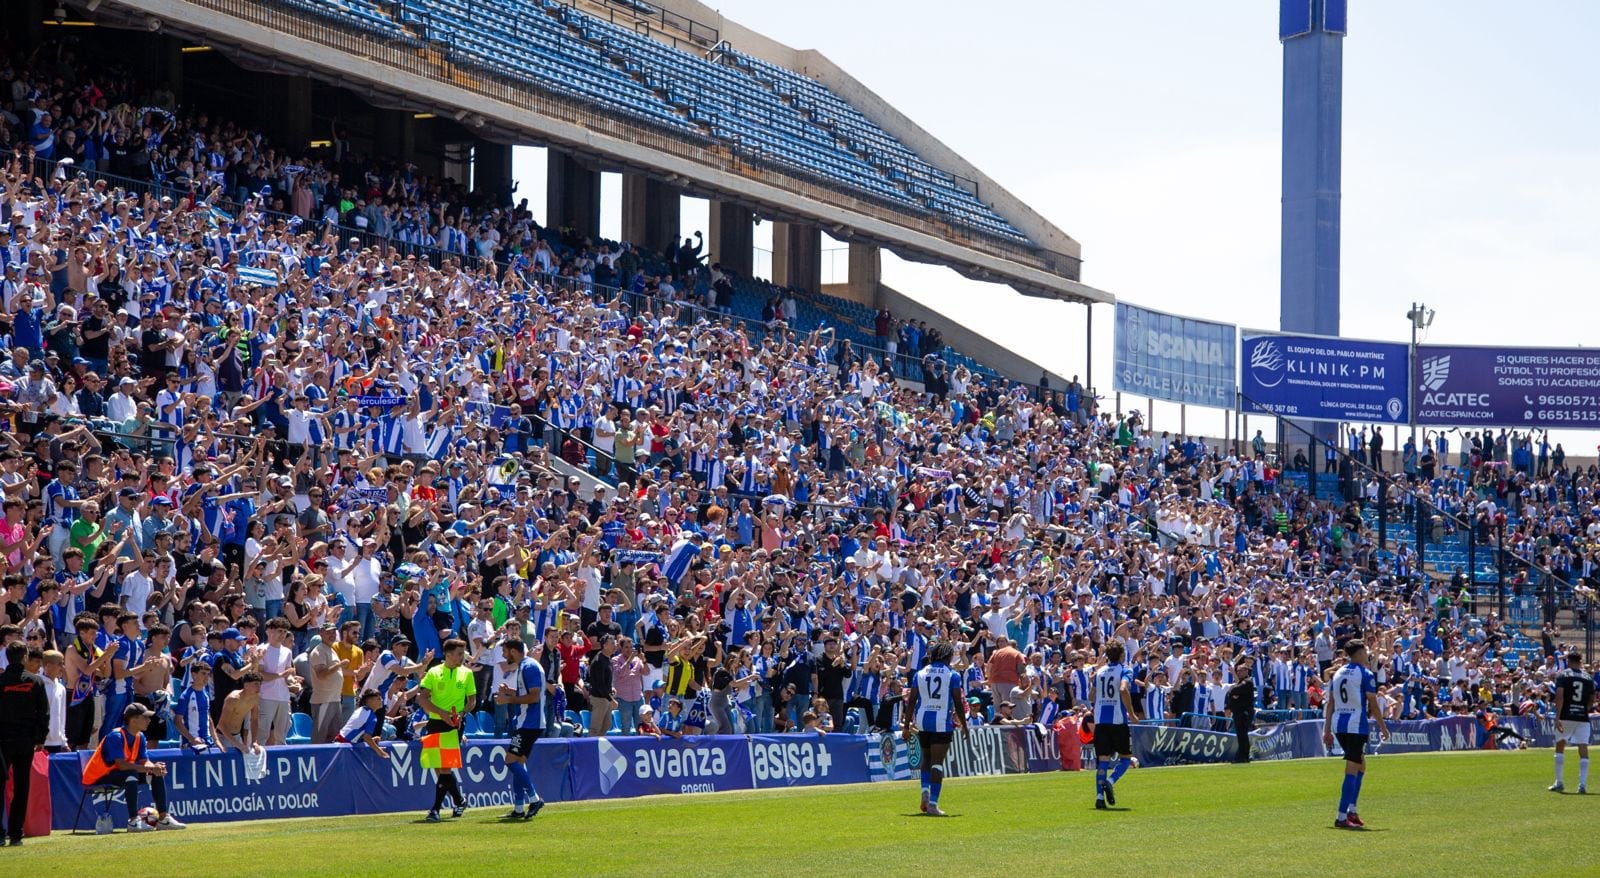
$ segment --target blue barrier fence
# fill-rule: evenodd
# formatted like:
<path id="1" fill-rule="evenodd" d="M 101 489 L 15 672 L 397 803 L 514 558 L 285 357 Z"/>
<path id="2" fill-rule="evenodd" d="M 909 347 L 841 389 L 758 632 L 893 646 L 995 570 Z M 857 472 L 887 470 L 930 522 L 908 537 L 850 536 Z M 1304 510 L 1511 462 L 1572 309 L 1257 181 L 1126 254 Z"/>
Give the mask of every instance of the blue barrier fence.
<path id="1" fill-rule="evenodd" d="M 921 754 L 897 735 L 804 734 L 670 738 L 626 737 L 539 740 L 529 761 L 539 793 L 550 802 L 652 795 L 860 783 L 914 777 Z M 197 754 L 187 750 L 153 750 L 151 759 L 168 763 L 167 783 L 170 809 L 179 819 L 212 822 L 291 817 L 355 815 L 426 809 L 432 802 L 434 775 L 420 765 L 420 745 L 391 741 L 387 761 L 362 745 L 289 746 L 269 749 L 264 776 L 251 780 L 239 752 Z M 945 766 L 950 777 L 1043 772 L 1061 768 L 1057 734 L 1038 728 L 985 726 L 955 735 Z M 1230 732 L 1142 724 L 1131 729 L 1134 754 L 1146 766 L 1230 761 L 1236 753 L 1236 739 Z M 87 804 L 80 774 L 88 753 L 68 753 L 50 758 L 50 788 L 54 830 L 89 829 L 102 808 L 120 819 L 125 811 L 121 793 Z M 1390 722 L 1391 739 L 1380 744 L 1374 734 L 1372 752 L 1380 754 L 1479 749 L 1492 738 L 1472 716 L 1437 720 Z M 457 774 L 470 808 L 510 805 L 510 783 L 503 740 L 468 740 L 463 747 L 463 768 Z M 1253 759 L 1306 758 L 1333 755 L 1323 746 L 1321 721 L 1303 720 L 1264 726 L 1251 734 Z M 1552 746 L 1555 733 L 1553 720 L 1515 717 L 1500 721 L 1536 746 Z M 148 789 L 142 789 L 140 806 L 150 804 Z"/>

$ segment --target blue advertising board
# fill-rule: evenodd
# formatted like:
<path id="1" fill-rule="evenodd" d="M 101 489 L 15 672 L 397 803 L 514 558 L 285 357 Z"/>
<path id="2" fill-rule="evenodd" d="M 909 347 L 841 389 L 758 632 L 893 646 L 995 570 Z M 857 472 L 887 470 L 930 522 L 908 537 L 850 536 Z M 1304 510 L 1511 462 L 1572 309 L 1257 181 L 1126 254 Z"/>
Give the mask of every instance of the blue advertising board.
<path id="1" fill-rule="evenodd" d="M 1317 421 L 1407 422 L 1408 346 L 1401 343 L 1244 331 L 1241 349 L 1240 387 L 1246 409 Z"/>
<path id="2" fill-rule="evenodd" d="M 1417 393 L 1419 423 L 1443 425 L 1600 429 L 1600 350 L 1450 346 L 1429 346 L 1418 346 Z"/>
<path id="3" fill-rule="evenodd" d="M 1180 403 L 1225 408 L 1234 407 L 1236 378 L 1236 330 L 1235 326 L 1168 314 L 1117 302 L 1114 341 L 1113 386 L 1114 390 Z"/>
<path id="4" fill-rule="evenodd" d="M 250 779 L 239 752 L 197 754 L 187 749 L 151 750 L 150 759 L 169 765 L 166 780 L 170 810 L 178 819 L 217 822 L 287 817 L 332 816 L 428 809 L 432 802 L 435 772 L 421 767 L 419 745 L 395 741 L 386 745 L 392 757 L 384 760 L 364 746 L 332 745 L 277 747 L 268 749 L 265 775 Z M 507 741 L 469 741 L 462 747 L 463 768 L 456 774 L 469 808 L 511 804 L 509 774 L 504 761 Z M 537 742 L 530 764 L 536 789 L 547 802 L 572 800 L 571 751 L 581 741 L 558 739 Z M 82 769 L 89 752 L 54 755 L 49 762 L 54 829 L 69 829 L 83 797 Z M 107 808 L 120 825 L 127 815 L 120 790 L 106 802 L 83 806 L 79 829 L 92 827 L 98 807 Z M 142 786 L 140 806 L 153 804 L 149 788 Z"/>

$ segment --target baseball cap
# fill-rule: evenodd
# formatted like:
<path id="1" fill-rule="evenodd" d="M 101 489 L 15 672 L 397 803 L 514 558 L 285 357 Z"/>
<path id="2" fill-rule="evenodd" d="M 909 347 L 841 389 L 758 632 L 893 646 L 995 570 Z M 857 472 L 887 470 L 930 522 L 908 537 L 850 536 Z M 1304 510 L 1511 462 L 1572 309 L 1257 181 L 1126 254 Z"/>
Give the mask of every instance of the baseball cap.
<path id="1" fill-rule="evenodd" d="M 243 638 L 239 629 L 235 627 L 226 628 L 222 633 L 223 640 L 231 639 L 238 640 Z"/>

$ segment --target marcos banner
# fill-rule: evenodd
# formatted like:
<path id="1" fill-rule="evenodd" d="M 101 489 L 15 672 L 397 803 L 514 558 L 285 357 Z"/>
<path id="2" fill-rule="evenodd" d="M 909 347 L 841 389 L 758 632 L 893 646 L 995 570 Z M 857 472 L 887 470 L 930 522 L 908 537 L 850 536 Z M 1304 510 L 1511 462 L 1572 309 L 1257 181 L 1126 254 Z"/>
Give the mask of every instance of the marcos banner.
<path id="1" fill-rule="evenodd" d="M 1115 390 L 1181 403 L 1231 409 L 1235 403 L 1236 367 L 1236 326 L 1184 317 L 1119 302 L 1116 306 L 1113 373 Z"/>
<path id="2" fill-rule="evenodd" d="M 1392 423 L 1407 422 L 1408 350 L 1406 344 L 1304 335 L 1271 334 L 1247 331 L 1242 334 L 1240 389 L 1246 409 L 1297 418 Z"/>
<path id="3" fill-rule="evenodd" d="M 1591 429 L 1600 428 L 1600 351 L 1585 349 L 1514 348 L 1455 346 L 1419 346 L 1417 383 L 1418 421 L 1424 424 Z"/>

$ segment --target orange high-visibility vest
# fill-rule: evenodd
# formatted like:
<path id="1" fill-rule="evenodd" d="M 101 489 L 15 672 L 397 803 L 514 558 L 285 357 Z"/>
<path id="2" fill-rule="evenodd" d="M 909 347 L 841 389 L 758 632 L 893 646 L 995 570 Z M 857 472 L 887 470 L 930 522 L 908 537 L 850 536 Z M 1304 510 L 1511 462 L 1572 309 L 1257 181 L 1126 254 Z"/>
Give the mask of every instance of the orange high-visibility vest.
<path id="1" fill-rule="evenodd" d="M 109 737 L 100 741 L 90 759 L 83 769 L 82 782 L 84 786 L 92 786 L 112 772 L 114 763 L 119 760 L 106 760 L 105 748 Z M 119 728 L 123 743 L 123 760 L 134 761 L 146 749 L 143 733 L 136 734 L 128 732 L 125 728 Z"/>

